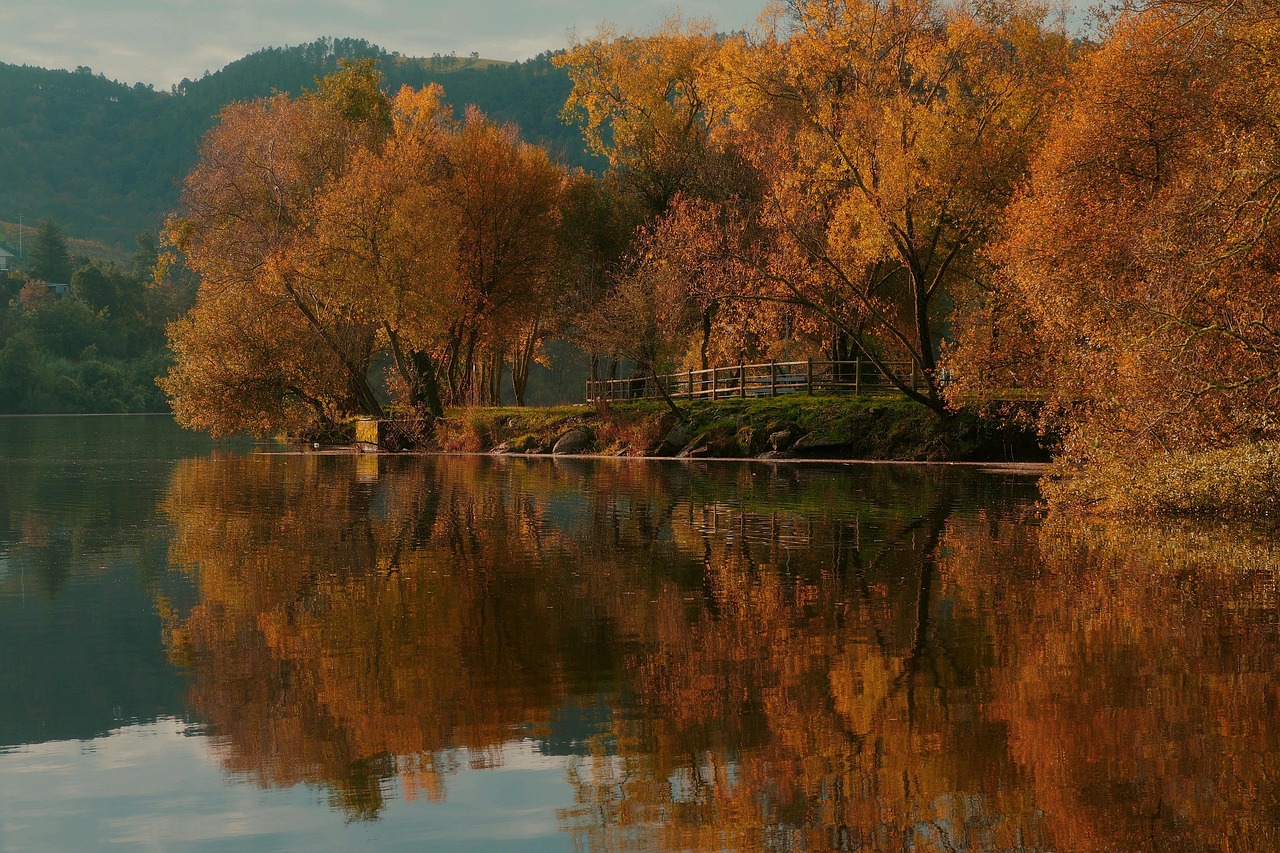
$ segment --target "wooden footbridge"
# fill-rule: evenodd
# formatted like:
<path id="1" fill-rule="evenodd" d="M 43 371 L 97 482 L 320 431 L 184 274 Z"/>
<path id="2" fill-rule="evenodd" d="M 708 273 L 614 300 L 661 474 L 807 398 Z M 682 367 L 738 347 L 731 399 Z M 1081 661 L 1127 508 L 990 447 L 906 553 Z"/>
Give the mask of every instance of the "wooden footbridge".
<path id="1" fill-rule="evenodd" d="M 638 376 L 630 379 L 588 380 L 586 386 L 586 402 L 650 399 L 667 396 L 673 399 L 711 399 L 772 397 L 798 393 L 859 393 L 896 390 L 899 386 L 890 377 L 890 372 L 904 386 L 917 390 L 924 390 L 926 383 L 916 364 L 910 361 L 882 362 L 884 369 L 869 360 L 823 361 L 811 360 L 744 364 L 652 376 Z"/>

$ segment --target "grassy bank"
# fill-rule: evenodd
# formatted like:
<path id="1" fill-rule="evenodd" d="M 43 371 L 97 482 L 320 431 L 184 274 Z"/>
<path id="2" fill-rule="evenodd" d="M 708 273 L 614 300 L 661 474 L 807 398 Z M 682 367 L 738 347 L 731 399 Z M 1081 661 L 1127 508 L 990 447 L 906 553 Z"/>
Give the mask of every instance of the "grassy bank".
<path id="1" fill-rule="evenodd" d="M 661 401 L 641 401 L 604 407 L 570 406 L 543 408 L 476 408 L 452 410 L 435 426 L 434 448 L 448 452 L 548 453 L 554 452 L 625 456 L 659 456 L 739 458 L 842 458 L 876 460 L 973 460 L 1043 461 L 1048 455 L 1028 433 L 1002 429 L 963 412 L 946 422 L 916 403 L 886 395 L 856 397 L 795 395 L 777 398 L 681 402 L 687 420 L 682 425 Z"/>

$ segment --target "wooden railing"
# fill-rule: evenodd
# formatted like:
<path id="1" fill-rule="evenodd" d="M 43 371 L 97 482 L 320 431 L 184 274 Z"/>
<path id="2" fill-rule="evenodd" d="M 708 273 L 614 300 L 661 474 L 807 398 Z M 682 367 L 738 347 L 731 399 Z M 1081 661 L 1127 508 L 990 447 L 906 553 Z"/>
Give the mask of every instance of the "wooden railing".
<path id="1" fill-rule="evenodd" d="M 856 359 L 849 361 L 821 361 L 813 360 L 740 365 L 618 380 L 588 380 L 586 384 L 586 402 L 659 398 L 661 388 L 673 399 L 709 399 L 773 397 L 793 393 L 857 393 L 890 390 L 896 387 L 887 374 L 869 360 Z M 903 385 L 921 391 L 926 385 L 915 363 L 905 361 L 883 363 Z"/>

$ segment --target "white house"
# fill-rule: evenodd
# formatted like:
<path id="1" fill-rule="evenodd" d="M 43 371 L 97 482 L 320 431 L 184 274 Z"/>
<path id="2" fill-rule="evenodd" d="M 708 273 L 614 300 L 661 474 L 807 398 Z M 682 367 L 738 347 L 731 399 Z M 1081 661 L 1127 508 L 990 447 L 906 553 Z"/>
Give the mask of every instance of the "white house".
<path id="1" fill-rule="evenodd" d="M 0 273 L 12 269 L 13 263 L 16 256 L 11 252 L 0 246 Z"/>

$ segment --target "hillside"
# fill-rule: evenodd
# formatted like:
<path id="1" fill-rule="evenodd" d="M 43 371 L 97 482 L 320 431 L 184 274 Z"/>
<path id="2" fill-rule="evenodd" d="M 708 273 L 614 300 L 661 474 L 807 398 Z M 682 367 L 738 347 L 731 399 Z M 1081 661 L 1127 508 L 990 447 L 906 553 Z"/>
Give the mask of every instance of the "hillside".
<path id="1" fill-rule="evenodd" d="M 66 240 L 68 251 L 73 259 L 82 259 L 121 266 L 128 266 L 132 254 L 117 244 L 106 244 L 98 241 L 72 237 Z M 36 234 L 38 223 L 27 222 L 21 223 L 0 220 L 0 246 L 11 247 L 16 255 L 23 246 L 30 246 Z"/>
<path id="2" fill-rule="evenodd" d="M 497 120 L 516 122 L 525 138 L 547 146 L 558 159 L 570 165 L 592 166 L 576 128 L 563 125 L 558 115 L 571 87 L 567 76 L 544 55 L 519 63 L 504 63 L 447 56 L 418 58 L 393 54 L 363 40 L 324 39 L 306 45 L 260 50 L 198 80 L 184 80 L 167 92 L 110 81 L 84 67 L 73 72 L 0 64 L 0 221 L 34 223 L 51 216 L 69 235 L 127 248 L 138 231 L 155 228 L 177 200 L 177 181 L 194 163 L 197 145 L 224 104 L 281 91 L 295 94 L 337 68 L 338 57 L 377 58 L 389 89 L 439 82 L 456 110 L 473 103 Z"/>

